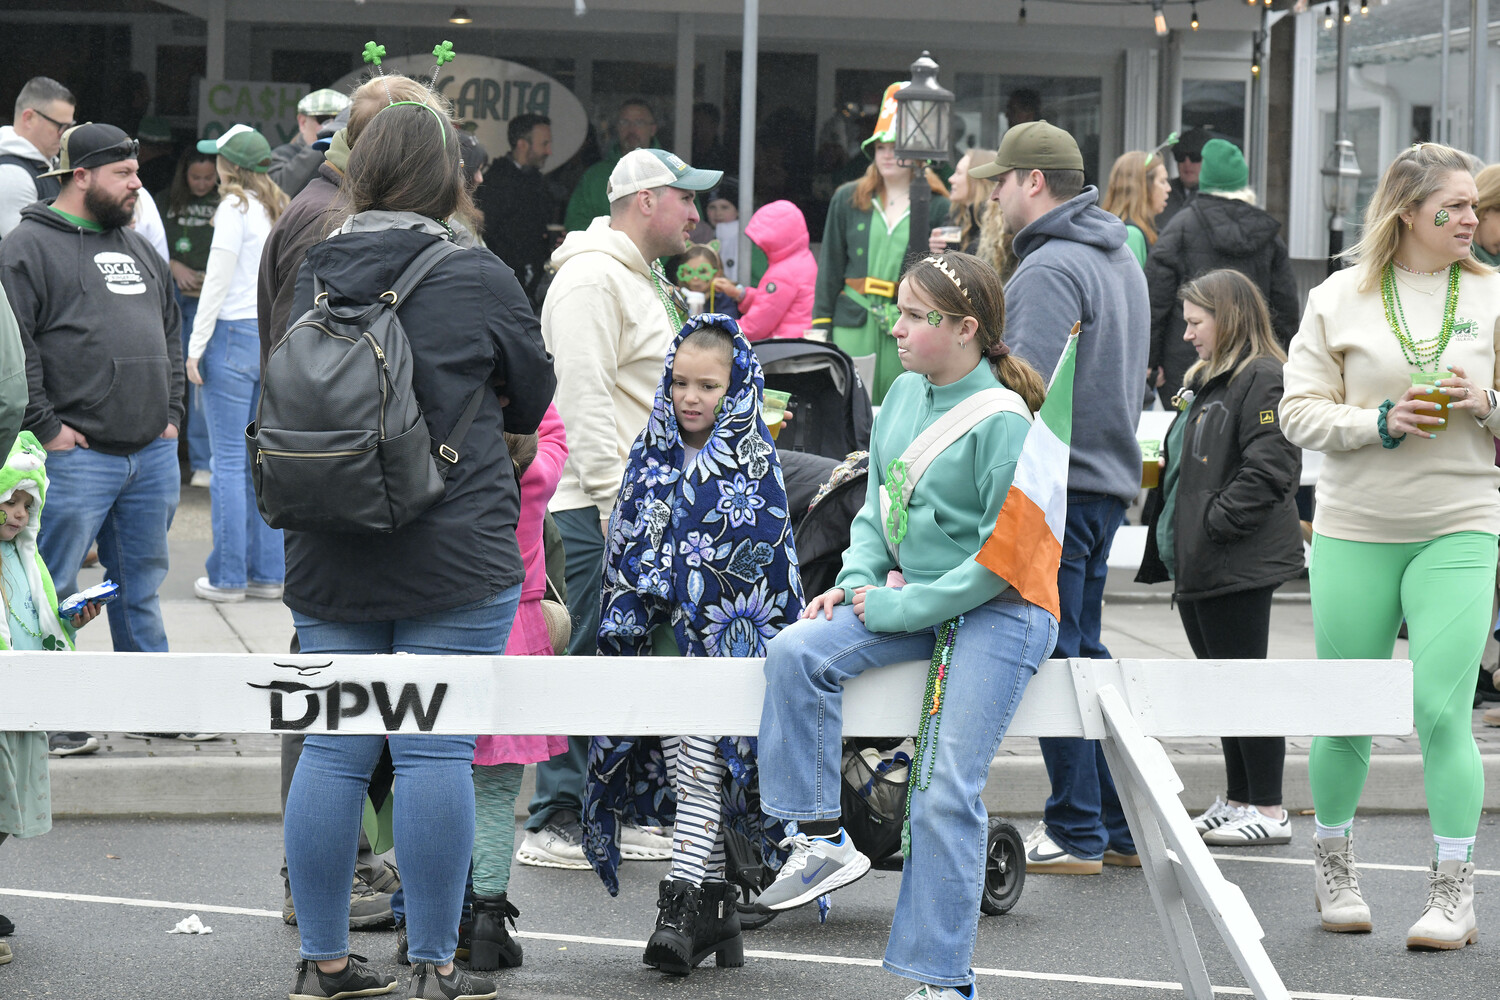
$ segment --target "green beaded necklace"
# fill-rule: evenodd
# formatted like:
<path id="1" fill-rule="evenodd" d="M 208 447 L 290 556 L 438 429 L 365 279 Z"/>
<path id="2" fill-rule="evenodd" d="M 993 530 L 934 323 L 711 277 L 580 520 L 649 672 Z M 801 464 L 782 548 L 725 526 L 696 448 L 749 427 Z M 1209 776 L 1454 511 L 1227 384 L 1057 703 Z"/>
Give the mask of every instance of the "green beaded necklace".
<path id="1" fill-rule="evenodd" d="M 1462 269 L 1457 261 L 1448 268 L 1448 286 L 1441 329 L 1436 338 L 1420 341 L 1415 340 L 1405 318 L 1396 284 L 1394 265 L 1388 263 L 1382 271 L 1381 290 L 1385 314 L 1388 325 L 1401 346 L 1404 357 L 1419 372 L 1431 370 L 1435 375 L 1453 333 Z"/>
<path id="2" fill-rule="evenodd" d="M 663 288 L 662 279 L 657 270 L 658 264 L 654 261 L 649 269 L 656 292 L 663 305 L 674 332 L 679 330 L 687 320 L 678 309 L 672 299 Z"/>
<path id="3" fill-rule="evenodd" d="M 932 659 L 910 768 L 906 814 L 904 818 L 901 843 L 903 857 L 909 858 L 911 850 L 910 815 L 911 797 L 918 791 L 924 791 L 929 787 L 936 764 L 937 749 L 935 745 L 941 721 L 943 686 L 950 668 L 957 632 L 964 622 L 964 616 L 960 615 L 946 621 L 939 627 Z"/>

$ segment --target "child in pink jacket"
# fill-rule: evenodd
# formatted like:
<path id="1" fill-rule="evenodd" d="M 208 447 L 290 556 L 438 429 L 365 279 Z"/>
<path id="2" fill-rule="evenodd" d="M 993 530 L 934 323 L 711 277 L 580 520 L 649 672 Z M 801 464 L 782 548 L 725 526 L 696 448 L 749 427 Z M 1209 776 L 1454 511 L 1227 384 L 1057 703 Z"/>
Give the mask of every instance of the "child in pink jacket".
<path id="1" fill-rule="evenodd" d="M 757 210 L 746 227 L 746 235 L 766 253 L 769 265 L 757 287 L 743 288 L 722 277 L 716 280 L 715 288 L 739 302 L 739 327 L 748 340 L 755 341 L 776 338 L 800 338 L 811 325 L 817 275 L 817 262 L 810 250 L 809 234 L 805 217 L 791 201 L 777 200 Z"/>

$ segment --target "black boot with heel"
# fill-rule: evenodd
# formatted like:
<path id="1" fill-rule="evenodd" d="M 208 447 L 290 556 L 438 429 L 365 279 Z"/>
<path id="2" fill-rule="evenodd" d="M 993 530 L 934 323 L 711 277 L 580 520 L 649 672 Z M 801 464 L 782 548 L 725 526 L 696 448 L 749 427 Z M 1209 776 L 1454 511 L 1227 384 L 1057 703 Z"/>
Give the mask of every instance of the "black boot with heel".
<path id="1" fill-rule="evenodd" d="M 472 970 L 491 971 L 503 968 L 513 968 L 522 966 L 522 946 L 510 934 L 506 927 L 506 920 L 514 929 L 516 916 L 521 912 L 508 900 L 506 892 L 491 896 L 476 896 L 473 904 L 472 937 L 469 947 L 468 965 Z"/>
<path id="2" fill-rule="evenodd" d="M 702 898 L 702 889 L 685 880 L 664 879 L 659 886 L 658 913 L 655 929 L 649 939 L 643 957 L 643 963 L 665 972 L 684 976 L 692 970 L 691 958 L 694 950 L 695 927 Z"/>
<path id="3" fill-rule="evenodd" d="M 694 952 L 691 961 L 694 967 L 712 954 L 716 954 L 716 964 L 722 968 L 738 968 L 744 966 L 744 953 L 741 924 L 737 907 L 738 893 L 728 882 L 708 882 L 701 887 L 702 901 L 694 936 Z"/>

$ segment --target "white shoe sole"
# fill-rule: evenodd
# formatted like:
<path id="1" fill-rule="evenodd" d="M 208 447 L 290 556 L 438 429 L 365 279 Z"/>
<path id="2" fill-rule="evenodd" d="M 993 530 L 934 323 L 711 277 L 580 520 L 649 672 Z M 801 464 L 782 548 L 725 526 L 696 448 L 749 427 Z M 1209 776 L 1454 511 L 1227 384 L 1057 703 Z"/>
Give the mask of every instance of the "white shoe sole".
<path id="1" fill-rule="evenodd" d="M 648 861 L 665 861 L 670 860 L 672 855 L 671 848 L 653 848 L 635 845 L 620 845 L 620 852 L 622 860 Z"/>
<path id="2" fill-rule="evenodd" d="M 585 861 L 578 861 L 560 858 L 553 855 L 538 853 L 522 849 L 517 851 L 515 858 L 518 863 L 529 866 L 569 870 L 589 870 L 591 866 Z"/>
<path id="3" fill-rule="evenodd" d="M 809 888 L 799 895 L 788 900 L 765 906 L 764 910 L 768 912 L 779 912 L 805 905 L 823 895 L 855 882 L 870 870 L 870 859 L 862 854 L 858 854 L 853 861 L 817 884 Z"/>

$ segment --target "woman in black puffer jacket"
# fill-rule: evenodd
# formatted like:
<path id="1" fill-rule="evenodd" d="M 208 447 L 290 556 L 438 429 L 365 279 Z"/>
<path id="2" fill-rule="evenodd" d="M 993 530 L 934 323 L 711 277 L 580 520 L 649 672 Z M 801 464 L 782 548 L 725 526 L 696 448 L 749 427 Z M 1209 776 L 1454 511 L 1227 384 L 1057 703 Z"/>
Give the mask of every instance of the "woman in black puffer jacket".
<path id="1" fill-rule="evenodd" d="M 1279 420 L 1284 354 L 1274 337 L 1264 301 L 1251 281 L 1238 271 L 1221 268 L 1187 284 L 1181 292 L 1187 342 L 1200 360 L 1187 372 L 1181 411 L 1168 433 L 1161 496 L 1138 582 L 1175 581 L 1174 595 L 1190 643 L 1197 658 L 1263 659 L 1266 655 L 1272 594 L 1279 584 L 1298 575 L 1303 565 L 1302 538 L 1294 497 L 1300 476 L 1300 450 L 1283 437 Z M 1291 823 L 1280 803 L 1284 738 L 1222 738 L 1228 779 L 1226 795 L 1194 822 L 1207 843 L 1245 845 L 1289 843 Z"/>
<path id="2" fill-rule="evenodd" d="M 1285 242 L 1279 237 L 1280 224 L 1266 212 L 1254 206 L 1254 193 L 1248 186 L 1248 169 L 1242 153 L 1227 140 L 1215 139 L 1204 145 L 1198 196 L 1163 227 L 1145 265 L 1152 306 L 1152 333 L 1148 367 L 1163 374 L 1158 393 L 1166 407 L 1183 383 L 1182 376 L 1196 360 L 1193 350 L 1183 341 L 1184 325 L 1178 290 L 1200 275 L 1217 268 L 1231 268 L 1245 274 L 1262 294 L 1269 308 L 1272 328 L 1282 348 L 1286 348 L 1300 321 L 1300 301 Z"/>

